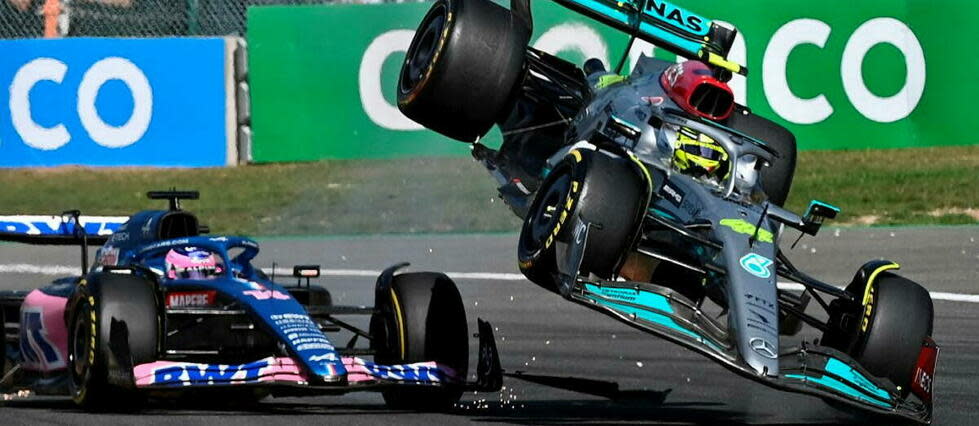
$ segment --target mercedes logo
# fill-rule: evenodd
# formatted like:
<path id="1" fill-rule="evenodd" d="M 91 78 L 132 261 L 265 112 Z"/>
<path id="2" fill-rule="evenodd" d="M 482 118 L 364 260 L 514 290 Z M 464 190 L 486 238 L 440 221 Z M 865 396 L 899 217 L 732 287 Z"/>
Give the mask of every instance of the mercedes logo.
<path id="1" fill-rule="evenodd" d="M 766 340 L 761 338 L 754 338 L 750 340 L 750 345 L 753 350 L 757 353 L 767 358 L 774 359 L 778 359 L 778 352 L 776 347 Z"/>

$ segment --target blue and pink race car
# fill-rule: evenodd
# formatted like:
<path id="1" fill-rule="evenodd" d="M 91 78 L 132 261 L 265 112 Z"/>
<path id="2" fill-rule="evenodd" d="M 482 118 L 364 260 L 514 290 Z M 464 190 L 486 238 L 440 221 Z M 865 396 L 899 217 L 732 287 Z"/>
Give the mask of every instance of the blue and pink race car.
<path id="1" fill-rule="evenodd" d="M 389 406 L 402 409 L 437 410 L 451 407 L 465 390 L 498 390 L 503 377 L 490 326 L 479 320 L 480 352 L 476 382 L 468 383 L 469 337 L 466 315 L 459 292 L 451 279 L 440 273 L 397 273 L 405 264 L 389 268 L 377 279 L 374 307 L 335 306 L 328 290 L 308 282 L 320 275 L 318 266 L 296 266 L 293 273 L 299 283 L 289 287 L 278 284 L 252 264 L 260 245 L 248 238 L 204 235 L 209 231 L 194 215 L 180 208 L 180 199 L 198 199 L 197 192 L 149 192 L 150 198 L 170 200 L 170 209 L 140 212 L 128 218 L 98 218 L 82 216 L 76 211 L 44 219 L 0 224 L 0 240 L 37 244 L 82 246 L 83 275 L 61 279 L 37 290 L 0 292 L 0 323 L 7 326 L 0 346 L 1 393 L 25 389 L 44 395 L 69 395 L 83 408 L 97 410 L 131 409 L 150 397 L 172 397 L 200 391 L 204 393 L 230 391 L 253 397 L 337 394 L 363 390 L 380 391 Z M 363 330 L 337 316 L 370 315 L 369 330 Z M 326 335 L 343 331 L 351 338 L 341 347 Z M 88 265 L 87 245 L 102 244 L 92 265 Z"/>

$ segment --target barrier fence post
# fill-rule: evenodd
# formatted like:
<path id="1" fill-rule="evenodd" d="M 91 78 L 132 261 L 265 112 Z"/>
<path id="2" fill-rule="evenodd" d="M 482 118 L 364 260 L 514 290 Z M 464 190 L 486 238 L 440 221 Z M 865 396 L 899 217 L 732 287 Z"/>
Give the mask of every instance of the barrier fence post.
<path id="1" fill-rule="evenodd" d="M 200 0 L 187 0 L 187 35 L 198 35 L 200 32 Z"/>
<path id="2" fill-rule="evenodd" d="M 45 0 L 42 11 L 44 19 L 44 38 L 56 38 L 60 37 L 58 29 L 58 22 L 61 11 L 61 0 Z"/>

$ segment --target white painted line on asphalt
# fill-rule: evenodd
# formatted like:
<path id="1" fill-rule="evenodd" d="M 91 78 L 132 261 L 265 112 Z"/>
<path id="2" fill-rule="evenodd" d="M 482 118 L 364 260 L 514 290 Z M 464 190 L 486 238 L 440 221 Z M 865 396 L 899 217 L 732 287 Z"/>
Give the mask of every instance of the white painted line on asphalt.
<path id="1" fill-rule="evenodd" d="M 11 273 L 63 276 L 77 275 L 79 267 L 57 265 L 4 264 L 0 264 L 0 274 Z M 448 276 L 455 279 L 513 281 L 522 281 L 526 279 L 522 274 L 510 273 L 464 272 L 446 272 Z M 378 270 L 338 269 L 321 269 L 321 276 L 342 277 L 378 277 L 382 271 Z M 979 303 L 979 295 L 943 292 L 930 292 L 932 300 L 972 303 Z M 802 284 L 788 282 L 779 282 L 778 287 L 784 290 L 801 291 L 805 288 Z M 289 268 L 275 268 L 276 276 L 291 276 L 293 270 Z M 273 268 L 263 268 L 264 272 L 271 274 Z"/>
<path id="2" fill-rule="evenodd" d="M 80 271 L 80 267 L 79 266 L 43 265 L 19 264 L 6 264 L 4 265 L 0 265 L 0 273 L 15 273 L 28 274 L 51 275 L 59 276 L 78 275 Z"/>
<path id="3" fill-rule="evenodd" d="M 964 294 L 941 292 L 930 292 L 933 300 L 953 301 L 958 302 L 979 303 L 979 295 L 968 294 Z"/>
<path id="4" fill-rule="evenodd" d="M 522 274 L 510 273 L 494 273 L 472 272 L 445 272 L 449 277 L 457 279 L 489 280 L 508 281 L 519 281 L 527 279 Z M 376 277 L 380 275 L 382 271 L 376 270 L 358 270 L 336 269 L 321 269 L 321 276 L 348 277 Z M 276 275 L 288 276 L 292 276 L 292 269 L 276 267 L 275 271 Z M 272 268 L 263 268 L 263 271 L 268 274 L 272 273 Z"/>

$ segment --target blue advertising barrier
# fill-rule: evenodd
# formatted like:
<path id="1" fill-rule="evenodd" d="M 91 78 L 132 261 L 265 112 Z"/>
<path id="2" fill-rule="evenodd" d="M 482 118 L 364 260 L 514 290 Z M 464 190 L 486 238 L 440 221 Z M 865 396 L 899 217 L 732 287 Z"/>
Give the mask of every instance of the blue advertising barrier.
<path id="1" fill-rule="evenodd" d="M 10 90 L 0 90 L 0 167 L 58 166 L 62 165 L 199 167 L 227 165 L 229 160 L 227 123 L 228 99 L 225 40 L 220 38 L 106 39 L 79 38 L 54 40 L 0 40 L 0 86 Z"/>

